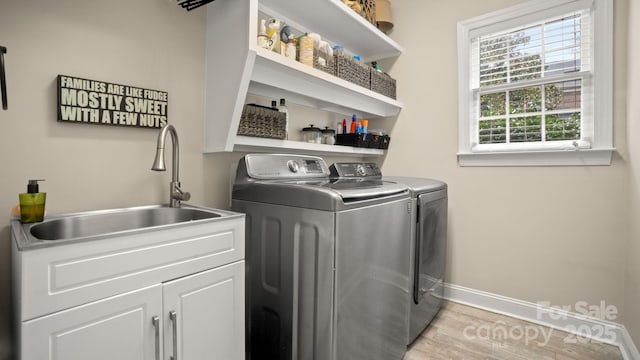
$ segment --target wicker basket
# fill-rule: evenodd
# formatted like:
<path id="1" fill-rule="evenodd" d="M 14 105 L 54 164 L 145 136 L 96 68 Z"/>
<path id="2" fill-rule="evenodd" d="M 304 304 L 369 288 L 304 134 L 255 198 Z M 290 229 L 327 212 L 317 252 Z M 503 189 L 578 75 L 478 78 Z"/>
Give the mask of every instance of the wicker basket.
<path id="1" fill-rule="evenodd" d="M 318 49 L 314 48 L 313 55 L 313 67 L 334 76 L 336 75 L 336 65 L 335 56 L 329 56 L 325 53 L 318 50 Z M 324 61 L 321 60 L 324 59 Z"/>
<path id="2" fill-rule="evenodd" d="M 246 104 L 243 109 L 238 130 L 236 135 L 270 138 L 281 139 L 285 139 L 286 135 L 286 114 L 271 108 L 253 104 Z"/>
<path id="3" fill-rule="evenodd" d="M 377 27 L 376 14 L 376 0 L 360 0 L 363 10 L 365 19 Z"/>
<path id="4" fill-rule="evenodd" d="M 340 54 L 335 56 L 336 58 L 336 76 L 340 78 L 361 86 L 370 90 L 370 71 L 368 67 L 364 66 L 347 56 Z"/>
<path id="5" fill-rule="evenodd" d="M 370 89 L 373 91 L 394 99 L 396 99 L 396 80 L 387 74 L 383 72 L 378 71 L 372 67 L 370 70 Z"/>

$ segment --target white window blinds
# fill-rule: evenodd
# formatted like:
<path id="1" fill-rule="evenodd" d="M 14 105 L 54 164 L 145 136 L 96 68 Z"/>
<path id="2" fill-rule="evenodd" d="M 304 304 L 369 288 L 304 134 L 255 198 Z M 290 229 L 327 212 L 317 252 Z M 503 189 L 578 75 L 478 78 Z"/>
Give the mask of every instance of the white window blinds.
<path id="1" fill-rule="evenodd" d="M 591 73 L 592 69 L 591 52 L 591 27 L 590 10 L 588 9 L 533 23 L 506 31 L 479 36 L 471 40 L 471 89 L 473 93 L 473 118 L 477 119 L 473 128 L 474 144 L 482 150 L 512 150 L 516 148 L 532 148 L 550 146 L 560 146 L 589 147 L 589 141 L 592 136 L 592 112 L 589 108 L 590 101 L 584 101 L 591 93 Z"/>

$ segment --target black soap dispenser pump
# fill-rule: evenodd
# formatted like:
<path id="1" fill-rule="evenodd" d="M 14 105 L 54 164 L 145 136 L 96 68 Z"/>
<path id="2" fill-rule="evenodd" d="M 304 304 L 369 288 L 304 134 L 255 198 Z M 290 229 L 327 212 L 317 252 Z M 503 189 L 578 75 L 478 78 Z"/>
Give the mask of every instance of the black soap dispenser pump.
<path id="1" fill-rule="evenodd" d="M 27 193 L 23 193 L 19 194 L 21 221 L 23 223 L 28 223 L 41 222 L 44 217 L 46 198 L 46 192 L 39 192 L 39 181 L 44 181 L 42 178 L 37 180 L 28 180 Z"/>

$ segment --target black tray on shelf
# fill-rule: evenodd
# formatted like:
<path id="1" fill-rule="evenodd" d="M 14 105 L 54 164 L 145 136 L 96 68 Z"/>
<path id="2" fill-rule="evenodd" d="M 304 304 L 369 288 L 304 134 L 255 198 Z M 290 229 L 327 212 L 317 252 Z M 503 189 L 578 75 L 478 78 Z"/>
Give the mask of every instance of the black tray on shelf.
<path id="1" fill-rule="evenodd" d="M 388 149 L 390 140 L 390 137 L 387 135 L 381 135 L 366 133 L 368 134 L 336 134 L 336 145 L 350 146 L 354 147 L 367 148 Z"/>

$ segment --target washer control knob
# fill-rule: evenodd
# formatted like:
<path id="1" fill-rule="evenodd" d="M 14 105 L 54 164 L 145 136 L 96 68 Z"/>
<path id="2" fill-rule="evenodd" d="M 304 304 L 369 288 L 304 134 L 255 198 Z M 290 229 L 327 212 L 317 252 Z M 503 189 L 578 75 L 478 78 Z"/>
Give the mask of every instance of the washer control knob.
<path id="1" fill-rule="evenodd" d="M 299 167 L 298 163 L 292 160 L 291 160 L 287 162 L 287 165 L 290 171 L 294 173 L 296 173 L 299 171 Z"/>
<path id="2" fill-rule="evenodd" d="M 360 176 L 364 176 L 368 173 L 367 172 L 365 168 L 362 164 L 357 164 L 356 167 L 356 174 Z"/>

